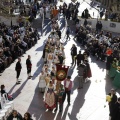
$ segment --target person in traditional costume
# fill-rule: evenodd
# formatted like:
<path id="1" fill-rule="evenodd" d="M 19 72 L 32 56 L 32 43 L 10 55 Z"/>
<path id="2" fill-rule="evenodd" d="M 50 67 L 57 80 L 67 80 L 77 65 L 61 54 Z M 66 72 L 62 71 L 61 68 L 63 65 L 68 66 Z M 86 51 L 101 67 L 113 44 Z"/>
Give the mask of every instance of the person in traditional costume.
<path id="1" fill-rule="evenodd" d="M 56 77 L 56 71 L 54 67 L 52 67 L 51 74 L 51 78 L 54 84 L 54 81 Z"/>
<path id="2" fill-rule="evenodd" d="M 48 86 L 47 91 L 45 94 L 45 100 L 44 98 L 45 106 L 46 108 L 50 110 L 52 110 L 56 107 L 55 102 L 55 96 L 54 89 L 55 89 L 53 84 L 52 81 L 50 81 Z"/>
<path id="3" fill-rule="evenodd" d="M 45 78 L 46 85 L 48 85 L 48 84 L 51 80 L 50 74 L 47 73 L 47 76 Z"/>
<path id="4" fill-rule="evenodd" d="M 58 107 L 59 104 L 59 112 L 61 112 L 63 108 L 63 100 L 65 89 L 64 91 L 64 86 L 60 83 L 59 89 L 56 91 L 55 95 L 56 107 L 55 111 L 57 111 Z"/>
<path id="5" fill-rule="evenodd" d="M 54 55 L 58 54 L 60 52 L 60 48 L 59 47 L 55 47 L 57 48 L 54 50 Z"/>
<path id="6" fill-rule="evenodd" d="M 49 52 L 49 48 L 48 44 L 46 44 L 44 49 L 43 52 L 43 57 L 45 64 L 47 61 L 48 54 Z"/>
<path id="7" fill-rule="evenodd" d="M 50 49 L 53 54 L 55 50 L 55 43 L 53 38 L 50 42 Z"/>
<path id="8" fill-rule="evenodd" d="M 71 80 L 71 76 L 67 76 L 67 77 L 64 81 L 65 95 L 64 93 L 63 103 L 65 101 L 66 97 L 67 94 L 67 100 L 69 106 L 70 104 L 70 97 L 71 99 L 70 95 L 71 96 L 70 92 L 71 94 L 71 89 L 72 89 L 74 84 Z"/>
<path id="9" fill-rule="evenodd" d="M 56 47 L 60 47 L 60 41 L 57 37 L 56 43 Z"/>
<path id="10" fill-rule="evenodd" d="M 51 65 L 53 60 L 53 54 L 50 50 L 50 52 L 47 57 L 47 61 L 48 63 L 49 69 L 51 69 Z"/>
<path id="11" fill-rule="evenodd" d="M 59 64 L 63 64 L 64 63 L 64 59 L 65 59 L 62 54 L 63 53 L 59 53 L 58 57 L 59 61 Z"/>
<path id="12" fill-rule="evenodd" d="M 43 73 L 47 67 L 47 71 L 48 69 L 48 65 L 46 64 L 45 63 L 42 69 Z"/>
<path id="13" fill-rule="evenodd" d="M 60 53 L 62 53 L 62 55 L 65 59 L 65 56 L 64 47 L 61 47 Z"/>
<path id="14" fill-rule="evenodd" d="M 56 54 L 54 58 L 54 63 L 57 64 L 59 63 L 58 55 Z"/>
<path id="15" fill-rule="evenodd" d="M 39 77 L 39 84 L 40 92 L 44 92 L 45 90 L 46 84 L 45 79 L 45 75 L 43 71 L 42 71 Z"/>
<path id="16" fill-rule="evenodd" d="M 28 79 L 30 79 L 32 77 L 31 74 L 32 63 L 31 62 L 31 56 L 29 54 L 28 57 L 26 61 L 26 65 L 27 69 Z"/>
<path id="17" fill-rule="evenodd" d="M 56 66 L 56 65 L 54 61 L 52 63 L 52 67 L 54 67 L 56 71 Z"/>

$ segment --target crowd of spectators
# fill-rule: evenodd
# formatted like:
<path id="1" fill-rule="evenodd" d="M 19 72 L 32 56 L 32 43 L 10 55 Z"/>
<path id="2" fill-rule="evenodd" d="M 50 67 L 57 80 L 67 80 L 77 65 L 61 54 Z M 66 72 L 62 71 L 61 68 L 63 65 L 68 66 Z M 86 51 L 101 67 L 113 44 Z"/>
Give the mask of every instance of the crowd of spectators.
<path id="1" fill-rule="evenodd" d="M 42 5 L 41 2 L 36 1 L 38 0 L 25 0 L 27 1 L 20 0 L 16 0 L 14 1 L 15 0 L 11 1 L 10 12 L 10 14 L 16 15 L 16 13 L 19 14 L 20 18 L 23 18 L 18 20 L 18 21 L 21 25 L 21 21 L 24 25 L 24 18 L 23 20 L 24 16 L 26 18 L 27 16 L 27 20 L 30 22 L 31 22 L 35 19 L 33 18 L 36 18 L 37 13 L 39 13 L 39 9 L 41 6 Z"/>
<path id="2" fill-rule="evenodd" d="M 28 16 L 29 23 L 30 21 L 31 23 L 33 19 L 36 18 L 37 12 L 38 14 L 41 7 L 45 8 L 44 3 L 45 2 L 41 2 L 41 3 L 36 0 L 30 0 L 26 1 L 18 0 L 12 0 L 11 3 L 13 3 L 10 10 L 11 14 L 18 11 L 16 11 L 19 7 L 20 16 L 19 14 L 18 21 L 18 25 L 12 25 L 11 23 L 11 27 L 9 27 L 3 23 L 0 23 L 0 72 L 4 71 L 4 69 L 10 65 L 16 58 L 23 55 L 26 51 L 27 50 L 31 48 L 32 46 L 36 44 L 38 39 L 39 39 L 39 35 L 37 29 L 33 29 L 31 26 L 31 24 L 24 24 L 23 16 Z M 44 9 L 43 10 L 44 12 Z"/>
<path id="3" fill-rule="evenodd" d="M 64 2 L 62 7 L 60 4 L 59 8 L 60 12 L 62 11 L 64 16 L 65 16 L 67 20 L 72 20 L 76 21 L 78 18 L 77 19 L 78 14 L 79 10 L 78 12 L 78 8 L 80 4 L 78 1 L 76 4 L 73 4 L 72 2 L 68 5 L 65 3 Z"/>
<path id="4" fill-rule="evenodd" d="M 26 51 L 27 50 L 29 49 L 36 44 L 38 39 L 39 39 L 39 35 L 37 29 L 34 29 L 30 26 L 23 27 L 17 26 L 9 27 L 3 23 L 0 23 L 0 72 L 1 72 L 7 67 L 17 58 L 20 56 L 22 56 Z"/>
<path id="5" fill-rule="evenodd" d="M 110 67 L 114 59 L 114 58 L 118 60 L 116 61 L 120 61 L 120 37 L 118 36 L 113 36 L 111 32 L 105 32 L 100 29 L 94 30 L 90 28 L 87 26 L 81 25 L 81 26 L 77 28 L 76 34 L 74 38 L 76 40 L 86 48 L 90 54 L 96 57 L 96 60 L 100 60 L 104 62 L 106 62 L 106 69 L 109 70 L 110 70 Z M 108 67 L 108 62 L 110 62 L 109 66 Z M 108 59 L 112 58 L 111 59 L 111 60 Z"/>

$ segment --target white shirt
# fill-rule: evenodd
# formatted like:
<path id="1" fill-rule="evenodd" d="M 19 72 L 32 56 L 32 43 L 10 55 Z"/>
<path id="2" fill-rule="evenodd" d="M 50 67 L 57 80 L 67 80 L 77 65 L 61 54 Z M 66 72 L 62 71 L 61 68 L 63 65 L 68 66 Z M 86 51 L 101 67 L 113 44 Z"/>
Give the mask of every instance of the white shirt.
<path id="1" fill-rule="evenodd" d="M 66 86 L 64 87 L 68 88 L 70 83 L 70 81 L 66 81 Z M 72 81 L 72 89 L 74 87 L 74 83 Z"/>
<path id="2" fill-rule="evenodd" d="M 69 87 L 70 81 L 66 81 L 66 86 L 64 87 L 68 88 Z"/>

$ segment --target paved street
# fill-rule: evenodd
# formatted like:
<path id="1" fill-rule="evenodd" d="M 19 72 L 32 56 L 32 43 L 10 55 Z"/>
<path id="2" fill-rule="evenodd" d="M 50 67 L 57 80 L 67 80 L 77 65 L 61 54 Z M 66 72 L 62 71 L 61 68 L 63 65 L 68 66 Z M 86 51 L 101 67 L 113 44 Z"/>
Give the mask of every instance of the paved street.
<path id="1" fill-rule="evenodd" d="M 23 116 L 26 111 L 28 111 L 32 114 L 33 120 L 109 120 L 109 115 L 108 106 L 106 102 L 105 103 L 106 94 L 111 90 L 109 89 L 113 88 L 112 84 L 112 80 L 109 79 L 106 75 L 105 67 L 105 63 L 95 60 L 97 59 L 91 56 L 89 60 L 90 60 L 90 64 L 92 72 L 92 77 L 89 82 L 84 84 L 84 88 L 79 90 L 77 89 L 78 85 L 77 72 L 76 67 L 70 67 L 68 74 L 72 76 L 72 80 L 74 81 L 74 87 L 71 94 L 71 104 L 68 108 L 67 103 L 67 101 L 65 101 L 63 111 L 62 113 L 56 112 L 58 113 L 54 113 L 50 111 L 46 111 L 46 110 L 43 103 L 43 94 L 39 92 L 38 85 L 39 75 L 42 68 L 43 63 L 42 54 L 43 48 L 48 37 L 50 33 L 50 25 L 46 19 L 44 27 L 43 35 L 36 45 L 29 50 L 23 55 L 25 56 L 21 58 L 22 64 L 22 70 L 20 78 L 21 80 L 21 84 L 19 85 L 15 85 L 16 81 L 16 77 L 15 66 L 17 60 L 9 67 L 4 71 L 0 77 L 0 84 L 5 84 L 6 88 L 6 89 L 9 93 L 13 95 L 14 99 L 14 106 Z M 65 51 L 66 59 L 65 64 L 69 66 L 71 66 L 70 47 L 71 49 L 72 44 L 76 44 L 79 52 L 80 48 L 83 52 L 84 48 L 74 41 L 73 42 L 73 37 L 71 34 L 71 39 L 70 41 L 66 41 L 65 36 L 65 22 L 63 17 L 61 15 L 59 23 L 62 33 L 62 37 L 61 42 L 63 42 L 65 46 Z M 27 74 L 26 65 L 25 63 L 28 55 L 31 55 L 32 65 L 33 63 L 32 72 L 33 76 L 31 80 L 27 80 Z M 103 106 L 106 105 L 106 107 Z M 74 35 L 74 30 L 73 33 Z"/>
<path id="2" fill-rule="evenodd" d="M 80 2 L 80 6 L 78 10 L 79 10 L 78 16 L 81 16 L 82 15 L 82 13 L 87 8 L 89 10 L 90 15 L 92 18 L 99 18 L 99 12 L 98 11 L 102 10 L 103 8 L 101 9 L 99 7 L 97 7 L 98 4 L 94 4 L 94 5 L 91 4 L 91 0 L 77 0 L 78 2 Z M 68 4 L 71 2 L 71 0 L 62 0 Z M 104 15 L 103 18 L 104 18 Z M 91 6 L 91 5 L 93 5 Z M 95 13 L 93 14 L 93 13 Z"/>

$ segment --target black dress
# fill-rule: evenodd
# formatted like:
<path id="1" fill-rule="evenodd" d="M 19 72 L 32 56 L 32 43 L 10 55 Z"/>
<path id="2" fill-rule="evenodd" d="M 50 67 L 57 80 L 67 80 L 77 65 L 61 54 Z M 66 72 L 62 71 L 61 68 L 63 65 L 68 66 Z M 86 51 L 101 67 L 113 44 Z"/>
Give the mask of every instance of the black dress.
<path id="1" fill-rule="evenodd" d="M 111 56 L 107 56 L 106 66 L 106 70 L 110 70 L 111 65 L 113 61 L 113 57 Z"/>
<path id="2" fill-rule="evenodd" d="M 113 116 L 112 116 L 111 120 L 120 120 L 120 103 L 116 102 L 114 108 L 113 112 Z"/>
<path id="3" fill-rule="evenodd" d="M 111 100 L 111 102 L 109 102 L 109 106 L 110 114 L 111 118 L 113 116 L 114 112 L 115 103 L 117 102 L 117 98 L 116 94 L 113 94 Z M 111 93 L 107 94 L 111 96 Z"/>

